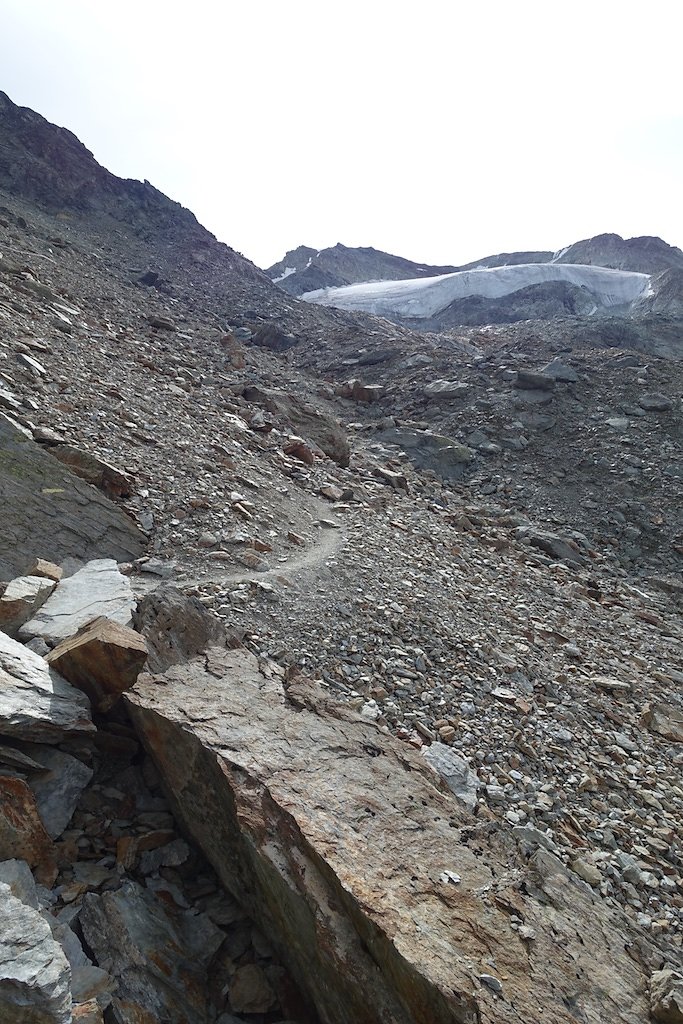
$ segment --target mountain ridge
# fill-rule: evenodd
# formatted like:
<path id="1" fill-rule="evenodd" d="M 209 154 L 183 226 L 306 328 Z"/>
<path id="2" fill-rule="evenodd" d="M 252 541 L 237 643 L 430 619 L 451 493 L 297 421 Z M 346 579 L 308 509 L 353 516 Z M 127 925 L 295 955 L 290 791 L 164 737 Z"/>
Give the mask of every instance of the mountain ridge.
<path id="1" fill-rule="evenodd" d="M 633 312 L 640 315 L 653 311 L 678 314 L 683 304 L 683 289 L 677 287 L 678 272 L 683 270 L 683 251 L 654 236 L 643 236 L 627 239 L 615 234 L 603 234 L 577 242 L 553 253 L 548 251 L 501 253 L 456 267 L 438 267 L 420 264 L 370 248 L 351 248 L 339 244 L 319 252 L 302 245 L 265 272 L 280 288 L 297 297 L 350 310 L 363 310 L 389 317 L 418 329 L 442 329 L 457 325 L 513 322 L 523 319 L 545 319 L 559 315 L 590 315 L 602 306 L 589 284 L 591 274 L 582 285 L 566 278 L 572 274 L 564 266 L 583 266 L 646 274 L 653 278 L 655 298 L 643 296 L 633 306 Z M 420 291 L 419 281 L 483 270 L 500 271 L 526 265 L 538 267 L 536 275 L 544 284 L 537 280 L 501 291 L 507 298 L 487 297 L 487 286 L 453 298 L 445 296 L 440 308 L 411 315 L 404 302 L 395 308 L 385 299 L 380 301 L 381 287 L 370 300 L 370 289 L 353 288 L 357 285 L 381 285 L 393 281 L 413 281 Z M 555 268 L 548 274 L 540 271 L 544 265 Z M 621 312 L 631 312 L 630 305 Z"/>

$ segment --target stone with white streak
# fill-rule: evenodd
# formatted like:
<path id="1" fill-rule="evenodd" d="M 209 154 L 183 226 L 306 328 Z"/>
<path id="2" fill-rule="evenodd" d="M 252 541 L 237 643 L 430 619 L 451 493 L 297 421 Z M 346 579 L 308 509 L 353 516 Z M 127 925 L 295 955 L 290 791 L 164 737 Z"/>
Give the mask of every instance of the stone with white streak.
<path id="1" fill-rule="evenodd" d="M 72 576 L 63 580 L 39 612 L 18 631 L 22 640 L 30 640 L 37 636 L 52 646 L 77 633 L 80 628 L 99 616 L 104 616 L 124 626 L 130 625 L 135 602 L 129 580 L 118 569 L 116 561 L 112 559 L 98 559 L 90 562 Z"/>

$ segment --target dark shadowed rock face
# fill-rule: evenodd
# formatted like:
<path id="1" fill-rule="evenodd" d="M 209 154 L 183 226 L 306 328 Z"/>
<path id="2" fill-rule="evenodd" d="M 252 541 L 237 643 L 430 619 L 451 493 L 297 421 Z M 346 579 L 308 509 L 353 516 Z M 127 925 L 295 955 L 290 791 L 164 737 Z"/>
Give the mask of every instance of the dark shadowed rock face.
<path id="1" fill-rule="evenodd" d="M 185 228 L 203 232 L 193 214 L 168 198 L 148 183 L 118 178 L 97 163 L 90 152 L 70 131 L 52 124 L 36 112 L 13 103 L 5 93 L 0 92 L 0 188 L 34 201 L 48 208 L 69 208 L 81 211 L 100 211 L 104 209 L 124 220 L 136 207 L 148 218 L 167 225 L 174 219 L 182 221 Z"/>
<path id="2" fill-rule="evenodd" d="M 204 651 L 207 647 L 219 644 L 223 636 L 223 629 L 219 621 L 195 598 L 189 597 L 172 585 L 163 585 L 139 601 L 133 616 L 133 623 L 136 629 L 145 636 L 148 648 L 148 669 L 154 672 L 163 672 L 172 665 L 183 663 Z"/>
<path id="3" fill-rule="evenodd" d="M 94 557 L 112 557 L 119 561 L 127 561 L 138 557 L 145 548 L 146 540 L 131 518 L 96 489 L 78 478 L 17 428 L 7 417 L 0 415 L 0 493 L 3 511 L 2 533 L 0 537 L 0 576 L 8 579 L 27 571 L 36 558 L 45 555 L 58 564 L 67 559 L 87 560 Z"/>
<path id="4" fill-rule="evenodd" d="M 607 907 L 552 854 L 539 850 L 526 869 L 515 854 L 513 842 L 469 816 L 418 754 L 342 706 L 330 703 L 305 681 L 283 684 L 274 667 L 263 667 L 247 652 L 214 649 L 190 664 L 172 668 L 163 676 L 143 676 L 126 700 L 138 732 L 158 765 L 170 798 L 187 831 L 196 838 L 224 883 L 255 916 L 314 1002 L 324 1024 L 521 1024 L 570 1024 L 578 1019 L 639 1024 L 647 1016 L 643 969 L 624 952 L 624 917 Z M 510 915 L 526 925 L 521 935 L 510 925 Z M 562 955 L 557 954 L 557 935 L 562 935 Z"/>

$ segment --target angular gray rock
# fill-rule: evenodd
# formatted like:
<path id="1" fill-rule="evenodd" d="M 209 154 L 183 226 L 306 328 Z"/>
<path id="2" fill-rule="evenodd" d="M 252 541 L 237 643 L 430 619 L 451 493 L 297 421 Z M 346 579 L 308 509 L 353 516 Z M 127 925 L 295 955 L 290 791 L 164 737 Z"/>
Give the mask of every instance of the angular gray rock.
<path id="1" fill-rule="evenodd" d="M 555 387 L 555 378 L 544 371 L 533 371 L 521 369 L 517 371 L 515 382 L 516 387 L 527 390 L 531 390 L 552 391 Z"/>
<path id="2" fill-rule="evenodd" d="M 34 877 L 28 864 L 24 860 L 13 859 L 0 862 L 0 882 L 10 887 L 13 896 L 29 907 L 38 910 L 39 905 Z"/>
<path id="3" fill-rule="evenodd" d="M 65 752 L 48 746 L 32 746 L 28 750 L 29 755 L 43 765 L 46 771 L 30 776 L 29 784 L 34 794 L 39 815 L 48 834 L 54 839 L 61 835 L 71 819 L 76 808 L 80 795 L 92 777 L 93 771 L 80 760 Z"/>
<path id="4" fill-rule="evenodd" d="M 531 526 L 521 526 L 516 528 L 514 532 L 516 537 L 556 559 L 570 562 L 579 563 L 584 562 L 584 557 L 577 544 L 570 538 L 564 538 L 554 533 Z"/>
<path id="5" fill-rule="evenodd" d="M 555 859 L 529 872 L 516 857 L 515 844 L 499 831 L 494 844 L 476 835 L 477 823 L 436 781 L 421 755 L 341 705 L 333 704 L 301 678 L 284 687 L 275 674 L 261 673 L 257 660 L 245 651 L 214 650 L 186 665 L 173 667 L 160 677 L 142 676 L 125 699 L 142 740 L 156 762 L 179 820 L 203 849 L 225 885 L 255 917 L 326 1024 L 415 1024 L 488 1024 L 509 1019 L 521 1024 L 565 1024 L 574 1019 L 641 1024 L 647 1015 L 644 969 L 624 952 L 625 916 L 607 907 Z M 509 926 L 513 911 L 535 938 L 530 947 Z M 502 995 L 480 980 L 496 964 Z M 536 899 L 524 886 L 538 893 L 545 886 L 553 896 Z M 563 956 L 557 957 L 557 934 L 562 934 Z"/>
<path id="6" fill-rule="evenodd" d="M 641 395 L 637 402 L 641 408 L 647 411 L 659 412 L 670 411 L 673 407 L 673 401 L 668 397 L 660 393 L 651 393 Z"/>
<path id="7" fill-rule="evenodd" d="M 661 1024 L 683 1024 L 683 973 L 665 967 L 665 969 L 654 972 L 650 980 L 650 1000 L 652 1017 Z"/>
<path id="8" fill-rule="evenodd" d="M 562 362 L 557 356 L 539 371 L 544 375 L 548 376 L 559 382 L 570 383 L 578 381 L 579 377 L 578 373 L 571 367 Z"/>
<path id="9" fill-rule="evenodd" d="M 423 749 L 424 756 L 431 766 L 443 779 L 450 790 L 469 810 L 473 810 L 477 801 L 477 793 L 480 783 L 477 775 L 470 767 L 466 760 L 461 757 L 447 744 L 436 742 Z"/>
<path id="10" fill-rule="evenodd" d="M 23 625 L 19 631 L 20 638 L 24 641 L 39 637 L 52 646 L 64 639 L 75 635 L 81 627 L 96 618 L 104 616 L 122 625 L 130 625 L 135 602 L 129 579 L 120 572 L 114 559 L 99 559 L 89 562 L 72 576 L 63 579 L 45 604 L 35 616 Z"/>
<path id="11" fill-rule="evenodd" d="M 3 520 L 0 541 L 0 578 L 10 579 L 27 572 L 37 557 L 44 557 L 61 564 L 67 557 L 81 561 L 98 557 L 113 557 L 120 561 L 132 560 L 144 552 L 146 540 L 133 521 L 103 494 L 77 477 L 22 431 L 10 417 L 0 414 L 0 493 L 2 497 Z"/>
<path id="12" fill-rule="evenodd" d="M 206 1024 L 209 1007 L 207 967 L 226 936 L 204 914 L 180 913 L 171 917 L 162 904 L 152 893 L 131 881 L 126 881 L 120 889 L 100 895 L 90 894 L 85 896 L 79 920 L 86 941 L 100 966 L 106 962 L 108 971 L 118 982 L 113 1001 L 114 1019 L 123 1024 L 137 1024 L 141 1021 L 154 1020 L 166 1021 L 170 1024 Z"/>
<path id="13" fill-rule="evenodd" d="M 42 658 L 5 634 L 0 633 L 0 735 L 32 741 L 60 743 L 69 735 L 94 731 L 88 698 L 61 678 Z"/>
<path id="14" fill-rule="evenodd" d="M 72 1004 L 70 985 L 71 972 L 66 958 L 59 944 L 54 940 L 49 925 L 39 912 L 16 897 L 8 885 L 0 882 L 0 1019 L 3 1024 L 70 1024 Z"/>
<path id="15" fill-rule="evenodd" d="M 189 660 L 210 646 L 217 645 L 224 636 L 224 630 L 218 619 L 214 616 L 195 598 L 187 596 L 172 585 L 166 584 L 142 598 L 133 614 L 133 626 L 146 638 L 148 649 L 147 665 L 150 671 L 157 672 L 164 671 L 172 665 Z"/>
<path id="16" fill-rule="evenodd" d="M 430 470 L 446 480 L 460 479 L 476 455 L 472 449 L 450 438 L 427 431 L 419 431 L 406 428 L 391 428 L 378 434 L 378 440 L 388 444 L 395 445 L 404 450 L 413 463 L 420 469 Z"/>

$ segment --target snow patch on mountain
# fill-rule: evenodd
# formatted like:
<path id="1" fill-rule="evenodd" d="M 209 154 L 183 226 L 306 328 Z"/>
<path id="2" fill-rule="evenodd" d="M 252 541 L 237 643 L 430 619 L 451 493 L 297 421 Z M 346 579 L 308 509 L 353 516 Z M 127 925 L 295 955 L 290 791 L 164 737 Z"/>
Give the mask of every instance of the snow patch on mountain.
<path id="1" fill-rule="evenodd" d="M 295 267 L 290 267 L 286 266 L 284 271 L 281 275 L 273 279 L 273 283 L 278 283 L 284 280 L 291 275 L 297 272 Z M 310 266 L 311 261 L 310 258 L 306 267 Z"/>
<path id="2" fill-rule="evenodd" d="M 369 312 L 376 315 L 424 318 L 433 316 L 457 300 L 471 296 L 498 298 L 530 286 L 550 282 L 562 281 L 584 289 L 593 296 L 598 308 L 627 307 L 647 293 L 650 285 L 650 275 L 595 266 L 554 263 L 532 263 L 518 265 L 462 271 L 424 279 L 396 280 L 355 284 L 342 287 L 320 289 L 302 294 L 301 299 L 342 309 Z"/>

